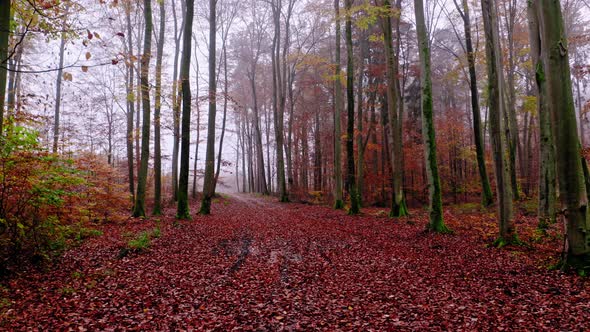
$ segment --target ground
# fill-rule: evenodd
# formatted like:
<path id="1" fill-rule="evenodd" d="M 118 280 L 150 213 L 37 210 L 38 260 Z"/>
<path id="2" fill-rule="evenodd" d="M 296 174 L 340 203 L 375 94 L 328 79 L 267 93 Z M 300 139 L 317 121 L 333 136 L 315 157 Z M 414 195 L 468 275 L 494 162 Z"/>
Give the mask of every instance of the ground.
<path id="1" fill-rule="evenodd" d="M 102 225 L 104 235 L 92 239 L 66 253 L 60 262 L 48 271 L 28 270 L 3 283 L 0 293 L 0 330 L 122 330 L 251 330 L 264 331 L 287 330 L 541 330 L 581 330 L 590 328 L 590 297 L 587 279 L 548 269 L 558 258 L 561 240 L 556 231 L 530 247 L 494 248 L 487 245 L 494 240 L 494 212 L 446 211 L 444 220 L 456 232 L 450 236 L 425 233 L 426 217 L 423 211 L 414 210 L 409 218 L 389 219 L 385 210 L 365 209 L 362 216 L 347 216 L 345 212 L 319 206 L 277 203 L 273 198 L 241 195 L 215 199 L 212 216 L 195 216 L 193 220 L 176 223 L 172 217 L 131 220 L 122 225 Z M 157 224 L 162 232 L 145 251 L 122 253 L 132 234 L 153 229 Z M 535 219 L 519 216 L 517 225 L 526 241 L 540 240 L 532 232 Z M 169 216 L 174 216 L 174 208 L 164 211 Z M 199 206 L 195 201 L 192 212 Z"/>

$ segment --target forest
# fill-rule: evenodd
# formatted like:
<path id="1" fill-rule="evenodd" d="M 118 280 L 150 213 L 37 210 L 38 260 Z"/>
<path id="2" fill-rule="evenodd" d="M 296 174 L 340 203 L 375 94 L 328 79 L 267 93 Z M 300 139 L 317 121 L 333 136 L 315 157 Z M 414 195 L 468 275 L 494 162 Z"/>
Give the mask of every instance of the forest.
<path id="1" fill-rule="evenodd" d="M 590 0 L 0 0 L 0 331 L 58 330 L 217 331 L 580 330 L 590 329 L 590 167 L 589 113 L 590 109 Z"/>

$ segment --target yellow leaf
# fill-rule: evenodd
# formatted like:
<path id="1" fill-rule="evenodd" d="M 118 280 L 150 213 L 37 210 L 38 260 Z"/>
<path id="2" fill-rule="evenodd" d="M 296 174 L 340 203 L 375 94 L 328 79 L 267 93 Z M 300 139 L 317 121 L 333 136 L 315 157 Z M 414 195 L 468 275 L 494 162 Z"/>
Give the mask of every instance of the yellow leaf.
<path id="1" fill-rule="evenodd" d="M 88 71 L 88 67 L 86 66 L 82 66 L 81 69 L 83 72 L 87 72 Z"/>
<path id="2" fill-rule="evenodd" d="M 283 319 L 285 317 L 281 316 L 276 316 L 274 317 L 276 320 L 280 320 L 279 321 Z"/>
<path id="3" fill-rule="evenodd" d="M 86 52 L 86 55 L 85 53 L 86 60 L 89 60 L 91 57 L 91 53 L 90 52 Z"/>

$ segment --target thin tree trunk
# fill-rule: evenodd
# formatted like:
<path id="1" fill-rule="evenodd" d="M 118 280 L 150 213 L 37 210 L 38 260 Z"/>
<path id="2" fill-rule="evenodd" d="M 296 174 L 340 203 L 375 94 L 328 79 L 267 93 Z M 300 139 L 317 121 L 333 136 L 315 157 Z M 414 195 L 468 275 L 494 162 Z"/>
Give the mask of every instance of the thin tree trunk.
<path id="1" fill-rule="evenodd" d="M 180 144 L 180 105 L 181 91 L 178 87 L 179 78 L 178 73 L 178 65 L 180 50 L 180 41 L 182 37 L 184 28 L 184 18 L 179 30 L 178 28 L 178 22 L 176 14 L 176 8 L 175 6 L 176 0 L 172 0 L 172 10 L 174 21 L 174 34 L 175 44 L 174 63 L 172 89 L 172 103 L 173 125 L 173 140 L 172 163 L 172 195 L 173 201 L 177 201 L 178 187 L 178 164 Z M 184 1 L 182 1 L 183 3 L 182 7 L 184 12 L 186 11 Z"/>
<path id="2" fill-rule="evenodd" d="M 7 71 L 6 69 L 8 62 L 9 37 L 11 29 L 10 30 L 11 14 L 11 0 L 0 0 L 0 138 L 3 134 L 4 113 L 7 79 Z"/>
<path id="3" fill-rule="evenodd" d="M 182 94 L 182 108 L 181 131 L 180 166 L 179 181 L 177 197 L 177 219 L 190 219 L 190 214 L 188 198 L 189 173 L 190 153 L 190 133 L 191 111 L 191 104 L 192 98 L 190 84 L 190 69 L 192 42 L 192 29 L 194 13 L 194 0 L 186 0 L 186 10 L 183 30 L 183 49 L 180 68 L 180 75 Z"/>
<path id="4" fill-rule="evenodd" d="M 496 5 L 494 0 L 481 0 L 486 44 L 487 72 L 488 72 L 488 88 L 490 132 L 492 144 L 496 181 L 498 208 L 498 214 L 499 230 L 500 236 L 496 242 L 497 246 L 502 246 L 506 244 L 514 242 L 517 238 L 513 225 L 513 210 L 512 191 L 510 179 L 510 165 L 505 156 L 508 151 L 506 137 L 503 132 L 505 128 L 502 119 L 505 111 L 504 94 L 503 90 L 504 82 L 502 71 L 501 55 L 496 10 Z"/>
<path id="5" fill-rule="evenodd" d="M 349 210 L 349 214 L 358 214 L 360 211 L 359 200 L 356 183 L 354 151 L 354 63 L 352 39 L 352 22 L 351 15 L 352 0 L 345 0 L 346 15 L 345 24 L 345 36 L 347 52 L 347 137 L 346 143 L 347 157 L 347 177 L 346 186 L 350 197 L 351 205 Z"/>
<path id="6" fill-rule="evenodd" d="M 359 207 L 362 207 L 364 187 L 364 155 L 363 132 L 363 85 L 365 68 L 364 64 L 368 49 L 368 43 L 365 30 L 361 34 L 360 48 L 357 85 L 357 131 L 358 129 L 357 144 L 358 155 L 357 164 L 357 194 Z"/>
<path id="7" fill-rule="evenodd" d="M 193 199 L 196 199 L 198 190 L 197 191 L 198 177 L 198 163 L 199 155 L 200 137 L 201 121 L 199 99 L 199 64 L 197 60 L 196 65 L 196 84 L 195 82 L 196 90 L 196 98 L 197 102 L 196 113 L 197 120 L 196 127 L 196 135 L 194 155 L 193 170 L 192 196 Z"/>
<path id="8" fill-rule="evenodd" d="M 215 138 L 217 85 L 216 76 L 216 8 L 217 0 L 210 0 L 209 4 L 210 8 L 209 19 L 209 83 L 208 97 L 209 103 L 208 127 L 204 181 L 203 196 L 200 209 L 199 214 L 206 215 L 210 214 L 211 201 L 214 195 L 215 187 L 214 168 L 215 164 Z"/>
<path id="9" fill-rule="evenodd" d="M 401 138 L 401 132 L 400 128 L 402 119 L 398 117 L 398 103 L 401 103 L 400 89 L 395 86 L 399 84 L 398 77 L 398 57 L 394 54 L 393 43 L 391 16 L 381 18 L 384 41 L 387 75 L 387 105 L 389 125 L 389 137 L 392 145 L 390 158 L 393 170 L 392 179 L 393 179 L 392 204 L 390 215 L 392 217 L 400 217 L 408 215 L 403 189 L 403 152 Z M 389 0 L 383 0 L 383 7 L 390 9 L 391 7 Z M 395 14 L 400 16 L 400 13 Z"/>
<path id="10" fill-rule="evenodd" d="M 129 185 L 129 189 L 133 202 L 135 202 L 135 176 L 134 143 L 134 125 L 135 103 L 134 80 L 133 47 L 131 19 L 131 3 L 125 3 L 127 38 L 127 48 L 129 63 L 127 67 L 127 109 L 126 124 L 127 138 L 126 142 Z"/>
<path id="11" fill-rule="evenodd" d="M 341 117 L 342 103 L 341 68 L 341 35 L 340 12 L 340 5 L 339 0 L 334 0 L 335 18 L 336 25 L 335 40 L 335 81 L 334 88 L 335 92 L 334 105 L 335 110 L 334 125 L 334 136 L 335 154 L 334 158 L 335 180 L 334 196 L 335 200 L 334 209 L 344 209 L 343 197 L 341 159 L 341 151 L 342 147 L 341 138 Z"/>
<path id="12" fill-rule="evenodd" d="M 473 120 L 474 142 L 475 140 L 477 162 L 480 180 L 482 187 L 482 204 L 485 208 L 493 203 L 493 197 L 485 162 L 485 149 L 481 126 L 481 117 L 479 103 L 479 94 L 477 84 L 477 80 L 475 64 L 475 54 L 472 41 L 471 30 L 471 22 L 468 4 L 467 0 L 462 0 L 462 10 L 457 1 L 454 2 L 459 11 L 464 23 L 465 39 L 467 55 L 469 75 L 470 79 L 471 105 Z"/>
<path id="13" fill-rule="evenodd" d="M 62 80 L 63 70 L 64 56 L 66 40 L 67 18 L 67 13 L 69 10 L 69 4 L 66 8 L 66 13 L 63 18 L 62 25 L 62 30 L 60 43 L 59 56 L 59 61 L 57 74 L 56 87 L 55 103 L 54 116 L 53 137 L 53 141 L 52 152 L 57 155 L 58 151 L 59 134 L 60 124 L 60 110 L 61 102 Z"/>
<path id="14" fill-rule="evenodd" d="M 416 20 L 418 45 L 420 58 L 421 75 L 422 123 L 422 130 L 424 147 L 426 170 L 428 180 L 430 220 L 427 228 L 432 231 L 439 232 L 449 232 L 449 229 L 444 225 L 442 206 L 442 196 L 437 160 L 435 130 L 433 120 L 433 103 L 432 92 L 431 69 L 430 50 L 428 34 L 426 28 L 423 4 L 423 0 L 414 0 L 414 4 Z"/>
<path id="15" fill-rule="evenodd" d="M 152 29 L 153 31 L 152 17 L 151 0 L 144 0 L 144 6 L 145 28 L 143 52 L 141 59 L 141 84 L 142 118 L 142 138 L 140 168 L 138 174 L 138 182 L 137 191 L 133 215 L 135 217 L 145 217 L 145 200 L 148 168 L 149 156 L 150 126 L 150 108 L 149 85 L 149 69 L 151 53 Z"/>
<path id="16" fill-rule="evenodd" d="M 162 68 L 163 50 L 165 42 L 165 23 L 166 15 L 164 2 L 162 0 L 159 4 L 160 16 L 160 23 L 157 50 L 155 74 L 156 73 L 154 122 L 154 200 L 153 215 L 162 215 L 161 206 L 161 191 L 162 187 L 161 162 L 161 136 L 160 132 L 161 126 L 160 120 L 161 104 L 161 84 Z"/>

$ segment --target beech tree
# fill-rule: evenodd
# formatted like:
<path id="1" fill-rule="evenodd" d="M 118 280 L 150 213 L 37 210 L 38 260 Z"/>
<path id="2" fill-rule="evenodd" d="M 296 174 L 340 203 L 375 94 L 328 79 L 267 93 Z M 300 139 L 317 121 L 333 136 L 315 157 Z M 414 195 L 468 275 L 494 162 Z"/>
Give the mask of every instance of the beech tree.
<path id="1" fill-rule="evenodd" d="M 481 117 L 479 99 L 479 93 L 477 85 L 477 76 L 475 64 L 475 53 L 472 40 L 471 27 L 471 22 L 468 1 L 464 0 L 459 4 L 457 0 L 453 1 L 463 21 L 465 37 L 465 51 L 467 56 L 469 76 L 469 80 L 473 121 L 474 143 L 475 141 L 477 163 L 482 189 L 482 204 L 485 208 L 493 203 L 493 198 L 485 161 L 485 153 L 483 135 L 481 127 Z"/>
<path id="2" fill-rule="evenodd" d="M 188 198 L 190 150 L 190 128 L 191 106 L 190 69 L 192 33 L 192 29 L 194 14 L 194 0 L 186 0 L 186 9 L 184 21 L 183 42 L 183 46 L 180 70 L 180 75 L 182 94 L 182 119 L 180 161 L 180 166 L 179 183 L 177 197 L 177 219 L 190 219 L 190 214 Z"/>
<path id="3" fill-rule="evenodd" d="M 203 196 L 199 213 L 205 215 L 210 214 L 211 205 L 211 201 L 215 193 L 215 129 L 217 93 L 216 66 L 216 30 L 217 26 L 216 21 L 216 10 L 217 0 L 210 0 L 209 5 L 210 9 L 209 18 L 209 78 L 208 101 L 209 107 L 208 122 L 207 141 L 205 167 L 205 175 L 204 179 Z"/>
<path id="4" fill-rule="evenodd" d="M 346 15 L 345 24 L 345 34 L 347 54 L 347 83 L 346 87 L 347 95 L 347 134 L 346 138 L 347 160 L 347 178 L 346 185 L 350 198 L 350 204 L 349 214 L 358 214 L 360 211 L 356 182 L 354 148 L 354 60 L 352 38 L 352 15 L 351 10 L 352 4 L 352 0 L 345 0 Z"/>
<path id="5" fill-rule="evenodd" d="M 335 201 L 334 206 L 335 209 L 343 209 L 344 205 L 342 197 L 343 193 L 342 186 L 341 153 L 341 135 L 341 128 L 342 94 L 341 67 L 341 36 L 340 13 L 340 4 L 339 0 L 334 0 L 335 22 L 335 63 L 334 86 L 334 149 L 335 153 L 334 162 L 334 175 L 335 179 L 334 196 Z"/>
<path id="6" fill-rule="evenodd" d="M 161 114 L 162 84 L 161 80 L 162 76 L 162 67 L 163 53 L 165 41 L 166 14 L 164 1 L 160 1 L 159 4 L 160 21 L 157 44 L 157 49 L 155 75 L 155 98 L 154 121 L 154 200 L 153 215 L 161 215 L 162 211 L 161 203 L 162 178 L 161 161 L 162 157 L 161 148 Z"/>
<path id="7" fill-rule="evenodd" d="M 547 92 L 547 106 L 551 115 L 551 123 L 561 202 L 565 209 L 567 244 L 564 261 L 564 267 L 573 267 L 582 273 L 586 273 L 590 264 L 590 226 L 588 210 L 588 180 L 589 173 L 587 163 L 580 152 L 580 142 L 577 131 L 577 125 L 572 86 L 568 45 L 560 3 L 546 0 L 537 0 L 529 3 L 531 12 L 536 13 L 538 28 L 533 30 L 538 32 L 538 40 L 540 45 L 542 65 L 536 67 L 537 80 L 544 84 Z"/>
<path id="8" fill-rule="evenodd" d="M 0 137 L 2 137 L 3 131 L 4 114 L 7 79 L 8 52 L 9 44 L 11 13 L 11 0 L 0 0 Z"/>
<path id="9" fill-rule="evenodd" d="M 536 91 L 538 120 L 539 124 L 540 162 L 538 210 L 539 228 L 544 231 L 552 223 L 556 221 L 556 176 L 555 153 L 551 128 L 551 117 L 548 106 L 546 80 L 544 76 L 544 65 L 542 60 L 539 21 L 537 15 L 537 5 L 533 2 L 529 2 L 527 8 L 527 14 L 529 22 L 529 32 L 532 67 L 535 72 Z"/>
<path id="10" fill-rule="evenodd" d="M 430 220 L 427 229 L 437 232 L 450 232 L 443 222 L 442 199 L 442 195 L 437 161 L 435 129 L 433 121 L 433 105 L 430 54 L 430 44 L 424 16 L 424 8 L 422 0 L 414 0 L 414 5 L 416 18 L 417 34 L 420 62 L 421 97 L 422 101 L 422 130 L 429 195 L 429 208 Z"/>
<path id="11" fill-rule="evenodd" d="M 385 61 L 387 73 L 386 77 L 387 81 L 387 114 L 391 144 L 391 150 L 390 157 L 393 170 L 392 179 L 393 183 L 392 190 L 392 202 L 390 214 L 391 217 L 398 217 L 407 216 L 408 212 L 403 191 L 403 155 L 401 129 L 403 119 L 399 117 L 399 109 L 398 103 L 402 103 L 398 78 L 399 66 L 398 57 L 395 53 L 393 45 L 392 16 L 398 21 L 401 14 L 400 8 L 393 8 L 388 0 L 381 2 L 386 14 L 381 17 L 381 26 L 384 38 Z"/>
<path id="12" fill-rule="evenodd" d="M 496 183 L 498 212 L 499 234 L 496 244 L 502 246 L 518 241 L 513 224 L 513 199 L 510 178 L 510 163 L 506 160 L 507 146 L 505 131 L 505 124 L 502 119 L 506 110 L 504 95 L 504 83 L 496 9 L 495 0 L 481 0 L 486 46 L 486 53 L 488 80 L 488 102 L 490 127 Z"/>
<path id="13" fill-rule="evenodd" d="M 152 17 L 151 0 L 144 0 L 144 13 L 145 27 L 143 51 L 141 58 L 141 85 L 142 118 L 141 153 L 140 167 L 138 174 L 137 191 L 133 214 L 134 217 L 143 217 L 146 215 L 145 210 L 145 199 L 147 182 L 149 155 L 150 131 L 150 113 L 149 76 L 149 69 L 151 54 L 152 32 L 153 28 Z"/>

